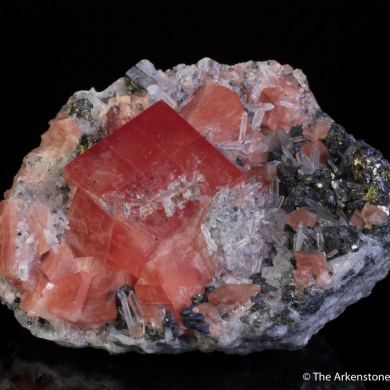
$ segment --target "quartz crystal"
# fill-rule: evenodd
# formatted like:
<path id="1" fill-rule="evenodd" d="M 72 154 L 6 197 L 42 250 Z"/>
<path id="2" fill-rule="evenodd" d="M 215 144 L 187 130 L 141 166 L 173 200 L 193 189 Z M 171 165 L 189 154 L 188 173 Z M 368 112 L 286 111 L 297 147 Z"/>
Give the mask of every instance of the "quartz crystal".
<path id="1" fill-rule="evenodd" d="M 273 348 L 299 349 L 327 322 L 341 313 L 348 305 L 369 294 L 377 281 L 385 277 L 390 267 L 389 248 L 390 165 L 379 152 L 362 141 L 357 141 L 320 109 L 302 72 L 273 61 L 241 63 L 228 67 L 205 57 L 193 66 L 180 65 L 163 72 L 144 59 L 104 91 L 80 91 L 75 93 L 52 121 L 39 146 L 27 155 L 13 185 L 0 204 L 0 299 L 13 310 L 18 321 L 35 335 L 68 346 L 94 346 L 115 353 L 133 350 L 151 353 L 173 353 L 194 350 L 244 353 Z"/>

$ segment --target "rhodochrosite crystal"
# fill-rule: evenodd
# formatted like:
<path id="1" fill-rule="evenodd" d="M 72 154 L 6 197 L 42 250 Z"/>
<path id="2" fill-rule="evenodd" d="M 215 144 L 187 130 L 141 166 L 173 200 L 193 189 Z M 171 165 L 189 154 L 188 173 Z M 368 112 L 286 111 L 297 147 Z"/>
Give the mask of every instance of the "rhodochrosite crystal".
<path id="1" fill-rule="evenodd" d="M 179 65 L 164 73 L 144 59 L 103 92 L 93 90 L 76 92 L 53 120 L 39 147 L 27 155 L 13 185 L 0 204 L 0 298 L 15 312 L 16 318 L 36 336 L 72 346 L 95 346 L 110 351 L 179 352 L 197 349 L 243 353 L 271 348 L 300 348 L 328 321 L 340 314 L 348 305 L 369 294 L 377 281 L 385 277 L 390 267 L 389 248 L 390 165 L 379 152 L 361 141 L 357 141 L 320 109 L 302 72 L 273 61 L 244 63 L 228 66 L 206 58 L 191 66 Z"/>

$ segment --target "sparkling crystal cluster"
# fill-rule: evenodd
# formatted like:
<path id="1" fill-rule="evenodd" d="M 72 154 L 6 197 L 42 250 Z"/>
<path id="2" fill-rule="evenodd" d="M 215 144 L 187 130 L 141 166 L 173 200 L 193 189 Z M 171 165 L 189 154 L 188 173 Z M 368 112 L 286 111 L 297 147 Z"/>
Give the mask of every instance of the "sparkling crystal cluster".
<path id="1" fill-rule="evenodd" d="M 341 313 L 347 305 L 370 293 L 375 283 L 386 275 L 390 267 L 389 248 L 390 165 L 379 152 L 361 141 L 357 141 L 320 109 L 302 72 L 274 61 L 248 62 L 230 66 L 206 58 L 191 66 L 179 65 L 163 73 L 145 59 L 105 90 L 76 92 L 53 120 L 39 147 L 27 155 L 13 185 L 0 204 L 0 297 L 15 313 L 17 319 L 35 335 L 66 345 L 99 347 L 111 351 L 179 352 L 197 349 L 243 353 L 271 348 L 300 348 L 327 322 Z"/>

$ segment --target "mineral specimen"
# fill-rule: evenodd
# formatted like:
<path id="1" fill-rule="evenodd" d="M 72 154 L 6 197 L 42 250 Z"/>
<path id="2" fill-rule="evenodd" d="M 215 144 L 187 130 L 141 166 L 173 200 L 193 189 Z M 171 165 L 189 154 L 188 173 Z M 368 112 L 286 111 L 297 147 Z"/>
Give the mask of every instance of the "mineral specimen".
<path id="1" fill-rule="evenodd" d="M 325 323 L 339 315 L 348 305 L 369 294 L 377 281 L 385 277 L 390 267 L 389 248 L 390 165 L 379 152 L 351 136 L 320 109 L 302 72 L 274 61 L 250 62 L 227 66 L 206 58 L 191 66 L 179 65 L 164 73 L 144 59 L 103 92 L 93 90 L 76 92 L 53 120 L 39 147 L 27 155 L 13 185 L 0 204 L 0 297 L 15 313 L 17 320 L 35 335 L 69 346 L 94 346 L 114 353 L 132 350 L 151 353 L 219 350 L 232 353 L 244 353 L 272 348 L 301 348 Z"/>

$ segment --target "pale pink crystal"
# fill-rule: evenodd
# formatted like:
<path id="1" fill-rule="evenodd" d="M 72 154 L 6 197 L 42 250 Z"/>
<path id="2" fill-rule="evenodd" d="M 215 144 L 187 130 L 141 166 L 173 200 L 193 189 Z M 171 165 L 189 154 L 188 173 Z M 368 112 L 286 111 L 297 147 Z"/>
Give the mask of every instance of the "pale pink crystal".
<path id="1" fill-rule="evenodd" d="M 317 218 L 316 214 L 313 213 L 308 210 L 304 207 L 300 208 L 298 208 L 287 215 L 287 218 L 286 223 L 291 226 L 295 231 L 300 223 L 304 226 L 309 227 L 313 227 L 317 222 Z"/>
<path id="2" fill-rule="evenodd" d="M 312 141 L 321 140 L 325 139 L 326 138 L 331 127 L 331 120 L 321 119 L 303 129 L 303 135 L 308 139 Z"/>
<path id="3" fill-rule="evenodd" d="M 249 299 L 254 296 L 261 291 L 260 285 L 254 284 L 225 284 L 218 287 L 209 294 L 208 297 L 209 302 L 215 306 L 222 305 L 225 307 L 229 307 L 233 308 L 237 305 L 242 305 L 248 302 Z"/>
<path id="4" fill-rule="evenodd" d="M 212 80 L 207 80 L 205 84 L 196 92 L 188 104 L 184 106 L 180 112 L 181 115 L 205 137 L 211 142 L 216 143 L 234 141 L 238 141 L 242 117 L 245 112 L 238 95 L 229 89 Z"/>
<path id="5" fill-rule="evenodd" d="M 310 273 L 314 276 L 316 283 L 319 286 L 323 288 L 329 288 L 331 284 L 331 278 L 329 272 L 329 268 L 324 254 L 316 252 L 295 252 L 294 256 L 297 266 L 297 270 L 294 271 L 294 276 L 296 283 L 301 289 L 305 287 L 310 287 L 306 284 L 312 280 L 309 275 Z"/>
<path id="6" fill-rule="evenodd" d="M 350 222 L 351 225 L 361 228 L 368 227 L 372 225 L 379 226 L 387 223 L 389 219 L 388 214 L 380 207 L 372 204 L 368 202 L 366 202 L 362 210 L 355 210 L 351 217 Z"/>

